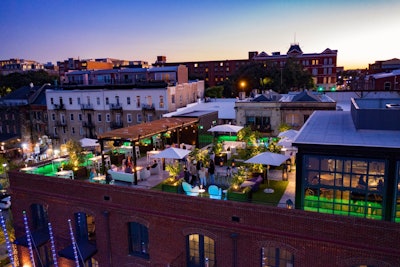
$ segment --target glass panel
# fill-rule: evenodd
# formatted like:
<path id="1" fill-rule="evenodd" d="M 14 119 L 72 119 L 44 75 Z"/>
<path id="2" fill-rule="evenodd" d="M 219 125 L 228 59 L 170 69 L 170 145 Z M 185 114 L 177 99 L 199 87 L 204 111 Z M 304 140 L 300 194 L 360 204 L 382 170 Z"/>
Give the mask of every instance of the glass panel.
<path id="1" fill-rule="evenodd" d="M 304 210 L 320 212 L 325 213 L 365 217 L 375 219 L 382 219 L 383 204 L 386 190 L 385 185 L 385 161 L 374 161 L 366 159 L 343 159 L 334 157 L 314 156 L 304 155 L 304 165 L 305 169 L 303 178 L 304 195 Z"/>

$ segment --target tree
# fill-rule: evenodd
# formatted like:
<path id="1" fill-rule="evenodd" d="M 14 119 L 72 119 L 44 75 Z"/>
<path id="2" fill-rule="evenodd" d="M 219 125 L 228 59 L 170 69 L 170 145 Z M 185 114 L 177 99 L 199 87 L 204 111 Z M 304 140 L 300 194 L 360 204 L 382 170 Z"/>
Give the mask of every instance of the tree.
<path id="1" fill-rule="evenodd" d="M 295 58 L 288 58 L 284 66 L 282 67 L 271 63 L 267 65 L 256 62 L 241 67 L 224 82 L 224 88 L 223 95 L 226 97 L 238 96 L 239 91 L 245 91 L 248 96 L 253 89 L 267 90 L 270 89 L 280 93 L 286 93 L 292 90 L 296 90 L 306 88 L 314 88 L 312 76 L 307 70 L 304 70 L 300 63 Z M 246 84 L 244 87 L 241 86 L 242 82 Z"/>
<path id="2" fill-rule="evenodd" d="M 31 71 L 22 73 L 16 72 L 9 74 L 4 76 L 0 75 L 0 95 L 2 96 L 6 95 L 12 91 L 24 86 L 28 86 L 31 82 L 35 85 L 40 85 L 40 86 L 44 84 L 49 83 L 53 84 L 55 80 L 59 81 L 59 76 L 49 75 L 45 70 L 40 70 L 38 71 Z"/>
<path id="3" fill-rule="evenodd" d="M 213 98 L 221 98 L 223 96 L 222 92 L 223 94 L 224 87 L 222 86 L 215 86 L 207 88 L 205 92 L 205 96 Z"/>

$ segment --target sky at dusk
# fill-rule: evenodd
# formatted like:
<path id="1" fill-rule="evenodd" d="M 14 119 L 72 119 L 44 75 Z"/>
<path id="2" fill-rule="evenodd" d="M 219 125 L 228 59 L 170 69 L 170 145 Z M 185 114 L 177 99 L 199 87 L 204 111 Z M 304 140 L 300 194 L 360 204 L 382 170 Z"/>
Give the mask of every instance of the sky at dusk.
<path id="1" fill-rule="evenodd" d="M 334 1 L 312 0 L 274 0 L 245 0 L 241 1 L 229 0 L 186 0 L 166 1 L 120 0 L 116 1 L 92 0 L 0 0 L 0 59 L 18 58 L 35 60 L 42 63 L 62 61 L 70 57 L 85 59 L 106 57 L 130 60 L 142 60 L 154 63 L 158 55 L 165 55 L 168 62 L 221 60 L 230 59 L 247 59 L 249 51 L 286 54 L 290 44 L 295 42 L 299 44 L 304 53 L 320 53 L 327 48 L 338 50 L 338 65 L 347 68 L 367 68 L 369 63 L 400 57 L 399 41 L 400 37 L 400 0 L 338 0 Z"/>

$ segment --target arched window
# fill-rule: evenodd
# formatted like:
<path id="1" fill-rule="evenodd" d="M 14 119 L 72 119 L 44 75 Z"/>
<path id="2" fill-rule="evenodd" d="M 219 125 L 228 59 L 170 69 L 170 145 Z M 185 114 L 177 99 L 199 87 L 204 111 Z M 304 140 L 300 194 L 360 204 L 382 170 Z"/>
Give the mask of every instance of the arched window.
<path id="1" fill-rule="evenodd" d="M 294 255 L 285 249 L 272 247 L 262 247 L 262 252 L 261 250 L 262 256 L 262 262 L 261 267 L 276 267 L 285 266 L 287 267 L 294 266 Z"/>
<path id="2" fill-rule="evenodd" d="M 198 234 L 192 234 L 187 236 L 187 266 L 192 267 L 206 267 L 204 266 L 211 267 L 216 266 L 215 251 L 215 245 L 214 240 L 206 236 Z"/>
<path id="3" fill-rule="evenodd" d="M 149 259 L 148 247 L 149 245 L 148 233 L 148 229 L 146 226 L 136 222 L 130 222 L 129 225 L 129 254 L 147 259 Z"/>

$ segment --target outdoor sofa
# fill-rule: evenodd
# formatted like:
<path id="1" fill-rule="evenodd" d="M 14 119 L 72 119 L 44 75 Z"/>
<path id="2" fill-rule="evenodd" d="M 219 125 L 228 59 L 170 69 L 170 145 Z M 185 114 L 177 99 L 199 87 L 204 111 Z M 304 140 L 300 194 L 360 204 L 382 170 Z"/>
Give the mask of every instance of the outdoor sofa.
<path id="1" fill-rule="evenodd" d="M 132 173 L 128 173 L 116 171 L 108 170 L 107 172 L 110 174 L 113 180 L 126 182 L 133 183 L 134 183 L 134 174 Z M 137 173 L 137 177 L 140 177 L 140 174 L 138 170 Z"/>

